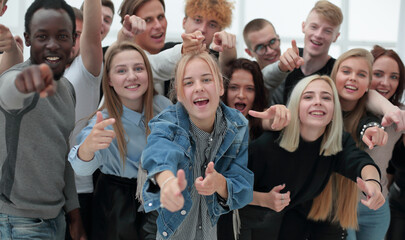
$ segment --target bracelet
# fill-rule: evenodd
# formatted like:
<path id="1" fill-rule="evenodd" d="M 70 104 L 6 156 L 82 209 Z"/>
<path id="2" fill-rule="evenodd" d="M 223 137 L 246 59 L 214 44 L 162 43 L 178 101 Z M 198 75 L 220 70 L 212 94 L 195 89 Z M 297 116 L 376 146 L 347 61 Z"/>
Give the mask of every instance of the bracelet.
<path id="1" fill-rule="evenodd" d="M 383 190 L 383 188 L 381 184 L 378 180 L 374 179 L 367 179 L 363 181 L 372 181 L 378 183 L 378 184 L 380 187 L 381 193 Z"/>
<path id="2" fill-rule="evenodd" d="M 171 180 L 177 177 L 173 176 L 170 176 L 172 177 L 169 177 L 164 181 L 160 187 L 161 191 L 162 190 L 166 183 L 167 183 Z"/>
<path id="3" fill-rule="evenodd" d="M 378 127 L 384 130 L 384 127 L 379 124 L 380 123 L 374 122 L 369 122 L 371 123 L 364 124 L 362 129 L 360 133 L 361 139 L 362 139 L 365 132 L 368 128 L 377 126 Z"/>

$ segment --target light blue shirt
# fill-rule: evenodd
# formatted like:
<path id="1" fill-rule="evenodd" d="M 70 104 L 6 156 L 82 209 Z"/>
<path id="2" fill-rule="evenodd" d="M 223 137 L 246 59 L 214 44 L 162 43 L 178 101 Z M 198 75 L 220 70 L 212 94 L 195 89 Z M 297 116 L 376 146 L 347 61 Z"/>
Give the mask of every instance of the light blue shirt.
<path id="1" fill-rule="evenodd" d="M 116 138 L 112 142 L 108 148 L 97 151 L 94 157 L 91 161 L 82 161 L 77 155 L 78 150 L 85 139 L 90 133 L 96 122 L 96 116 L 92 117 L 85 128 L 81 131 L 77 137 L 77 140 L 80 144 L 73 147 L 70 151 L 68 158 L 74 170 L 77 175 L 91 175 L 98 167 L 102 173 L 128 178 L 137 178 L 138 167 L 141 155 L 143 150 L 146 146 L 146 140 L 144 118 L 144 114 L 131 110 L 124 106 L 123 107 L 123 114 L 121 119 L 125 132 L 125 136 L 127 143 L 127 153 L 124 167 L 120 155 Z M 156 95 L 154 98 L 154 102 L 153 107 L 155 115 L 171 104 L 170 100 L 160 95 Z M 104 120 L 109 117 L 107 110 L 105 108 L 102 112 Z M 104 129 L 113 130 L 112 124 Z"/>

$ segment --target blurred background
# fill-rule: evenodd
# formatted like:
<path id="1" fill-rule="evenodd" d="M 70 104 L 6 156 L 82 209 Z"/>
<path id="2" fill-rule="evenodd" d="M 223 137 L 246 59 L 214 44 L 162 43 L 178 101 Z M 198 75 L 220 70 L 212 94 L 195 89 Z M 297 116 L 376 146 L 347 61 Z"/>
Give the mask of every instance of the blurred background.
<path id="1" fill-rule="evenodd" d="M 397 0 L 330 0 L 341 8 L 344 16 L 344 20 L 340 30 L 341 34 L 336 43 L 332 44 L 330 54 L 336 58 L 343 52 L 351 48 L 360 47 L 371 49 L 374 44 L 379 44 L 384 47 L 396 50 L 405 61 L 405 1 Z M 237 35 L 238 57 L 250 57 L 244 52 L 245 46 L 242 33 L 244 25 L 254 18 L 264 18 L 272 22 L 281 38 L 281 48 L 282 52 L 290 47 L 292 38 L 296 40 L 299 47 L 303 46 L 303 35 L 301 31 L 301 24 L 317 0 L 285 0 L 281 1 L 271 0 L 233 0 L 235 7 L 233 13 L 233 21 L 231 27 L 226 30 Z M 24 27 L 24 13 L 33 0 L 8 0 L 8 8 L 5 14 L 0 18 L 0 22 L 10 28 L 13 34 L 23 37 Z M 166 41 L 182 41 L 180 36 L 183 31 L 182 22 L 184 15 L 184 0 L 166 0 L 166 15 L 168 23 Z M 116 12 L 110 32 L 103 42 L 103 46 L 113 43 L 121 26 L 119 17 Z M 83 0 L 67 0 L 68 3 L 80 9 Z M 122 0 L 113 0 L 117 13 Z M 29 57 L 29 50 L 25 49 L 24 53 L 25 59 Z"/>

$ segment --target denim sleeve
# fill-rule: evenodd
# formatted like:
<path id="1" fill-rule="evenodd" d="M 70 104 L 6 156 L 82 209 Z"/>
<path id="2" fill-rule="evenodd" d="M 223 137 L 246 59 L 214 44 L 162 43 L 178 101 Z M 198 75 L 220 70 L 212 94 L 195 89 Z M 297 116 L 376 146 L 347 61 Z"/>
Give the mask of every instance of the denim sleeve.
<path id="1" fill-rule="evenodd" d="M 219 204 L 218 200 L 214 201 L 214 208 L 213 210 L 214 214 L 218 216 L 225 213 L 229 210 L 239 209 L 248 204 L 253 200 L 253 173 L 249 170 L 247 166 L 248 160 L 248 143 L 249 133 L 246 126 L 243 139 L 238 152 L 235 159 L 233 159 L 229 167 L 225 172 L 221 173 L 226 179 L 227 183 L 228 197 L 226 204 L 230 209 L 225 209 Z"/>
<path id="2" fill-rule="evenodd" d="M 157 121 L 152 124 L 150 124 L 151 132 L 147 140 L 147 145 L 142 154 L 141 160 L 142 166 L 148 173 L 147 179 L 143 187 L 142 191 L 145 204 L 145 211 L 148 212 L 156 209 L 159 207 L 160 191 L 156 191 L 156 185 L 150 180 L 158 173 L 169 169 L 175 176 L 179 168 L 181 160 L 185 158 L 182 142 L 187 140 L 185 135 L 178 132 L 179 128 L 174 124 L 164 121 Z"/>

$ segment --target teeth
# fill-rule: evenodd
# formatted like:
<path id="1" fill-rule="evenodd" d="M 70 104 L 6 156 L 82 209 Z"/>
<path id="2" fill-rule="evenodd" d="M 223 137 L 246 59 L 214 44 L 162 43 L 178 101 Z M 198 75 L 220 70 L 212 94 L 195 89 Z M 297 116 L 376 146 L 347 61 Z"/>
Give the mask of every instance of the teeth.
<path id="1" fill-rule="evenodd" d="M 388 90 L 379 90 L 377 89 L 378 92 L 384 93 L 388 93 L 390 91 Z"/>
<path id="2" fill-rule="evenodd" d="M 137 85 L 133 85 L 125 87 L 128 89 L 134 89 L 140 86 L 138 83 Z"/>
<path id="3" fill-rule="evenodd" d="M 322 112 L 311 112 L 312 115 L 315 115 L 320 116 L 325 114 Z"/>
<path id="4" fill-rule="evenodd" d="M 56 61 L 60 59 L 59 57 L 47 57 L 46 59 L 50 61 Z"/>
<path id="5" fill-rule="evenodd" d="M 317 45 L 321 45 L 321 43 L 316 41 L 312 40 L 312 44 L 313 43 Z"/>
<path id="6" fill-rule="evenodd" d="M 208 99 L 202 98 L 198 99 L 197 98 L 194 102 L 206 101 Z"/>
<path id="7" fill-rule="evenodd" d="M 345 86 L 345 88 L 352 90 L 357 90 L 357 88 L 353 86 Z"/>

